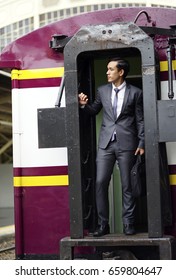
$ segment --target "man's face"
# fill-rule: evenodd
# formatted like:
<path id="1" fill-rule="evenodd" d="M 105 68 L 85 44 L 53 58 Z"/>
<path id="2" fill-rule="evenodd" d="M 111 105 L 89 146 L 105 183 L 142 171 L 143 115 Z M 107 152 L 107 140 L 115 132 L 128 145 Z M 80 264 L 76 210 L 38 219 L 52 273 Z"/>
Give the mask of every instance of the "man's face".
<path id="1" fill-rule="evenodd" d="M 106 71 L 108 82 L 110 82 L 116 84 L 116 83 L 118 84 L 123 78 L 123 76 L 124 70 L 119 70 L 117 67 L 118 62 L 116 61 L 112 61 L 108 63 L 107 68 L 107 73 Z"/>

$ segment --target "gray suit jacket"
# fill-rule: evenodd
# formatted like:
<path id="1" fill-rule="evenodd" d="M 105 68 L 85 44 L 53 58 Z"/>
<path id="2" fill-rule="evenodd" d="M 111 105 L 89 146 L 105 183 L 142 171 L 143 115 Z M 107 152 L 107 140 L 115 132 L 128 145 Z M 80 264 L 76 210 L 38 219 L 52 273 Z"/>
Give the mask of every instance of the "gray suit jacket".
<path id="1" fill-rule="evenodd" d="M 137 147 L 144 148 L 144 131 L 143 108 L 142 90 L 129 84 L 126 85 L 126 89 L 123 103 L 121 112 L 117 119 L 114 118 L 113 110 L 111 100 L 112 84 L 110 83 L 105 85 L 101 86 L 97 89 L 97 93 L 95 101 L 90 105 L 87 104 L 84 109 L 87 112 L 92 115 L 97 115 L 103 107 L 103 115 L 99 138 L 99 147 L 105 149 L 107 146 L 113 134 L 114 130 L 116 130 L 117 139 L 119 146 L 121 150 L 136 150 Z"/>

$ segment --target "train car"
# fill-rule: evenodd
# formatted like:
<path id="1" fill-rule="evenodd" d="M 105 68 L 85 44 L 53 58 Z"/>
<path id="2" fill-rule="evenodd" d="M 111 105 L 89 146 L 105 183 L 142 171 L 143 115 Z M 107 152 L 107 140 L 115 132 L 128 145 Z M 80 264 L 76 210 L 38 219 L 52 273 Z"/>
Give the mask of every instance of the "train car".
<path id="1" fill-rule="evenodd" d="M 38 29 L 16 40 L 4 48 L 0 56 L 0 68 L 11 68 L 12 90 L 13 142 L 13 159 L 14 181 L 16 259 L 50 259 L 59 258 L 59 241 L 66 236 L 74 238 L 82 237 L 93 230 L 96 224 L 96 213 L 94 193 L 96 141 L 101 119 L 101 113 L 96 120 L 88 120 L 80 114 L 77 98 L 77 92 L 82 91 L 90 92 L 89 100 L 93 101 L 95 88 L 100 84 L 106 82 L 106 64 L 107 58 L 117 53 L 129 60 L 131 69 L 127 79 L 132 83 L 144 89 L 144 96 L 147 96 L 147 87 L 151 99 L 144 98 L 145 108 L 145 128 L 151 127 L 157 141 L 166 144 L 167 156 L 161 157 L 164 168 L 163 174 L 169 170 L 169 190 L 165 191 L 166 202 L 157 200 L 159 195 L 158 188 L 154 194 L 151 186 L 147 192 L 147 197 L 141 198 L 138 207 L 139 230 L 149 231 L 152 237 L 160 237 L 162 233 L 151 232 L 159 220 L 163 220 L 163 215 L 154 221 L 158 214 L 155 202 L 150 199 L 156 196 L 157 204 L 165 204 L 164 231 L 176 237 L 176 142 L 175 135 L 168 124 L 162 126 L 162 120 L 159 124 L 161 128 L 158 136 L 154 126 L 155 122 L 152 115 L 153 101 L 162 100 L 174 101 L 176 60 L 174 51 L 176 28 L 176 10 L 163 8 L 146 8 L 142 10 L 138 8 L 121 8 L 104 10 L 83 14 L 58 21 Z M 110 188 L 111 212 L 111 232 L 122 233 L 120 197 L 121 193 L 118 169 L 115 169 Z M 146 159 L 148 167 L 147 176 L 151 173 L 153 177 L 147 179 L 148 186 L 152 185 L 156 174 L 156 182 L 160 180 L 148 159 L 151 152 L 155 163 L 156 154 L 154 149 L 156 145 L 150 142 L 150 129 L 145 130 L 147 140 L 146 153 Z M 155 71 L 156 86 L 149 81 L 147 86 L 147 75 L 152 75 Z M 172 108 L 170 119 L 175 120 L 175 105 L 169 103 Z M 169 130 L 168 139 L 162 132 L 167 126 Z M 68 85 L 74 75 L 77 84 Z M 98 49 L 91 46 L 97 42 L 101 42 Z M 139 44 L 144 51 L 141 55 L 138 49 Z M 160 164 L 159 159 L 156 163 L 157 171 Z M 151 60 L 155 62 L 155 69 L 151 65 Z M 81 48 L 80 54 L 75 52 Z M 171 203 L 168 193 L 171 194 Z"/>

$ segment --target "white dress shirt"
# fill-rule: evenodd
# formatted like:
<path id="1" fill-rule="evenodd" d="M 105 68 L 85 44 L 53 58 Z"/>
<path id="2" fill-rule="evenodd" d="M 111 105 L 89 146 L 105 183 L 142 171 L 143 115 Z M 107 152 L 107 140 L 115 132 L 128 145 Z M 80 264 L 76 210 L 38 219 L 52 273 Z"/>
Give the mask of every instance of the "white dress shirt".
<path id="1" fill-rule="evenodd" d="M 123 103 L 125 93 L 126 85 L 126 81 L 124 81 L 118 88 L 119 90 L 118 95 L 117 110 L 117 118 L 120 115 Z M 115 95 L 116 94 L 114 89 L 116 88 L 114 84 L 112 84 L 112 91 L 111 98 L 112 106 L 114 101 Z"/>

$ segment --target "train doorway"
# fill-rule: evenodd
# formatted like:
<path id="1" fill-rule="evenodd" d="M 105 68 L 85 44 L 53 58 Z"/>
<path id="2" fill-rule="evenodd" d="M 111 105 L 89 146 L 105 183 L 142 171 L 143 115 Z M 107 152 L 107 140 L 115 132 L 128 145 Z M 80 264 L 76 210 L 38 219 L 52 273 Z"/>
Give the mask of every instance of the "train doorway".
<path id="1" fill-rule="evenodd" d="M 130 65 L 130 71 L 127 77 L 127 82 L 136 86 L 142 89 L 141 60 L 140 52 L 135 48 L 129 48 L 125 50 L 123 49 L 112 50 L 108 52 L 106 51 L 82 53 L 78 56 L 77 64 L 78 68 L 78 93 L 83 92 L 87 94 L 90 102 L 93 102 L 96 92 L 97 87 L 107 83 L 107 78 L 106 73 L 108 60 L 112 57 L 118 56 L 127 59 Z M 83 212 L 84 228 L 90 232 L 95 228 L 96 224 L 95 188 L 96 166 L 95 160 L 100 127 L 102 122 L 102 111 L 97 116 L 92 118 L 81 112 L 82 110 L 79 111 L 80 121 L 80 138 L 81 160 L 81 166 L 82 176 L 81 174 L 82 186 Z M 123 229 L 122 220 L 122 203 L 120 175 L 117 163 L 114 168 L 114 169 L 109 188 L 110 216 L 109 218 L 110 222 L 111 233 L 122 233 Z M 143 230 L 147 232 L 147 223 L 146 196 L 139 199 L 138 198 L 136 214 L 137 218 L 137 223 L 136 225 L 139 231 Z"/>
<path id="2" fill-rule="evenodd" d="M 130 63 L 134 68 L 128 79 L 137 86 L 143 88 L 144 102 L 146 105 L 144 109 L 144 114 L 148 116 L 151 100 L 147 99 L 150 91 L 155 99 L 157 94 L 156 77 L 156 70 L 154 49 L 153 42 L 150 37 L 136 26 L 131 27 L 131 23 L 121 26 L 119 23 L 106 26 L 91 26 L 81 30 L 69 41 L 64 50 L 65 68 L 65 83 L 66 101 L 67 105 L 66 110 L 66 115 L 67 133 L 72 134 L 71 140 L 67 134 L 68 144 L 68 164 L 70 171 L 69 175 L 70 187 L 70 209 L 75 209 L 75 211 L 71 211 L 71 237 L 78 238 L 83 236 L 83 209 L 82 176 L 75 177 L 74 174 L 86 174 L 82 170 L 81 160 L 79 156 L 82 152 L 83 148 L 82 143 L 86 144 L 82 139 L 90 137 L 81 137 L 85 134 L 80 131 L 80 126 L 75 125 L 80 118 L 83 123 L 83 117 L 79 115 L 77 95 L 78 91 L 88 92 L 90 101 L 94 99 L 94 94 L 96 86 L 100 83 L 106 83 L 105 75 L 106 71 L 104 67 L 107 63 L 107 57 L 112 56 L 120 55 L 125 58 L 131 60 Z M 157 196 L 155 202 L 158 200 L 156 212 L 158 224 L 158 228 L 156 231 L 156 222 L 154 213 L 148 214 L 148 222 L 150 219 L 149 235 L 156 236 L 162 236 L 161 208 L 159 184 L 155 190 L 155 198 Z M 93 142 L 96 143 L 96 137 L 95 124 L 93 124 L 91 132 L 84 135 L 93 135 Z M 93 162 L 96 154 L 95 143 L 90 150 L 93 151 Z M 156 168 L 159 182 L 159 161 Z M 72 119 L 73 114 L 75 117 L 74 125 Z M 102 68 L 96 65 L 103 63 Z M 144 222 L 146 227 L 146 219 L 141 218 Z M 113 230 L 115 230 L 115 225 L 112 221 Z M 146 41 L 148 41 L 148 47 L 146 50 Z M 84 130 L 81 123 L 81 131 Z M 148 199 L 149 206 L 150 208 L 150 199 Z M 133 32 L 137 27 L 138 31 Z M 75 193 L 75 186 L 78 187 Z M 90 166 L 94 168 L 96 164 Z M 145 124 L 149 125 L 148 120 Z M 146 166 L 151 163 L 147 162 Z M 72 56 L 69 55 L 72 51 Z M 73 91 L 76 94 L 73 96 Z M 81 168 L 78 170 L 78 165 Z M 151 192 L 151 197 L 154 195 Z M 85 78 L 80 79 L 81 76 Z M 80 142 L 78 144 L 78 138 Z M 137 36 L 133 34 L 138 34 Z M 158 187 L 158 192 L 156 191 Z"/>

